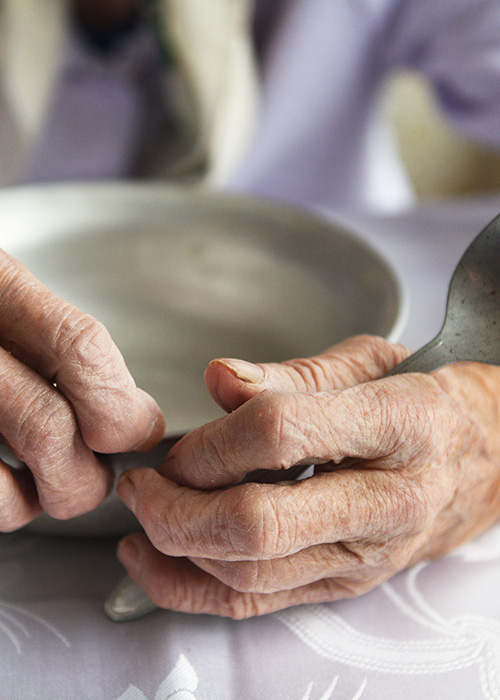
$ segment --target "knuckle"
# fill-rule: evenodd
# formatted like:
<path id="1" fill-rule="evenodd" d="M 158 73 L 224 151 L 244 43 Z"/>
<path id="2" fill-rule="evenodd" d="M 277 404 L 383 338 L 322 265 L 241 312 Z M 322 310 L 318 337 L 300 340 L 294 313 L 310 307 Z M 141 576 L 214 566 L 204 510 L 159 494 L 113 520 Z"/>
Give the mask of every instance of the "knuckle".
<path id="1" fill-rule="evenodd" d="M 374 447 L 374 454 L 377 454 L 382 445 L 385 451 L 390 451 L 394 447 L 400 428 L 400 422 L 395 420 L 395 408 L 393 398 L 380 391 L 381 387 L 376 383 L 368 382 L 356 388 L 353 397 L 364 417 L 365 421 L 362 429 L 366 432 L 367 438 Z"/>
<path id="2" fill-rule="evenodd" d="M 271 463 L 274 463 L 275 458 L 279 453 L 280 439 L 282 423 L 283 405 L 283 396 L 275 393 L 271 394 L 259 394 L 249 405 L 251 412 L 248 423 L 259 437 L 259 443 L 261 451 Z"/>
<path id="3" fill-rule="evenodd" d="M 83 436 L 87 444 L 98 452 L 119 452 L 132 448 L 143 440 L 145 414 L 141 396 L 126 366 L 123 358 L 104 325 L 92 317 L 75 309 L 70 309 L 58 327 L 53 346 L 58 362 L 54 381 L 75 408 Z"/>
<path id="4" fill-rule="evenodd" d="M 269 489 L 263 484 L 249 484 L 235 489 L 224 509 L 221 520 L 214 519 L 213 528 L 214 537 L 219 537 L 222 532 L 232 554 L 236 558 L 252 560 L 267 559 L 282 553 L 288 550 L 288 543 L 282 541 L 282 526 L 273 500 L 269 495 Z"/>
<path id="5" fill-rule="evenodd" d="M 251 618 L 263 614 L 265 611 L 264 601 L 260 598 L 259 594 L 244 593 L 228 588 L 227 587 L 223 598 L 217 604 L 218 610 L 218 614 L 236 620 L 242 620 Z"/>
<path id="6" fill-rule="evenodd" d="M 174 512 L 166 513 L 164 507 L 153 497 L 149 497 L 147 503 L 147 508 L 142 504 L 136 512 L 138 518 L 153 546 L 159 551 L 166 555 L 175 556 L 189 553 L 189 546 L 186 540 L 187 533 L 185 532 L 186 528 L 181 519 L 176 517 Z"/>
<path id="7" fill-rule="evenodd" d="M 290 376 L 296 390 L 299 391 L 320 391 L 332 384 L 332 371 L 330 357 L 326 354 L 314 357 L 304 358 L 297 360 L 285 361 L 282 365 L 290 367 L 293 371 Z"/>
<path id="8" fill-rule="evenodd" d="M 242 593 L 249 593 L 260 592 L 263 585 L 261 574 L 261 567 L 258 562 L 248 561 L 240 561 L 236 562 L 225 562 L 222 569 L 217 572 L 217 577 L 233 590 Z"/>
<path id="9" fill-rule="evenodd" d="M 245 423 L 252 426 L 252 437 L 254 434 L 259 438 L 253 441 L 258 452 L 257 457 L 263 458 L 268 462 L 261 464 L 262 468 L 287 468 L 296 462 L 298 456 L 302 456 L 303 447 L 307 437 L 307 422 L 300 418 L 297 398 L 297 394 L 285 394 L 274 392 L 265 392 L 255 397 L 250 404 L 251 413 L 249 417 L 245 416 Z"/>
<path id="10" fill-rule="evenodd" d="M 187 520 L 186 515 L 192 505 L 190 491 L 186 491 L 185 499 L 180 495 L 176 501 L 171 501 L 167 507 L 160 496 L 149 489 L 147 495 L 138 501 L 135 513 L 154 547 L 165 555 L 178 556 L 207 557 L 223 561 L 245 561 L 264 560 L 287 554 L 290 548 L 287 534 L 272 502 L 266 494 L 266 490 L 262 484 L 247 484 L 231 489 L 214 493 L 210 503 L 195 519 Z"/>
<path id="11" fill-rule="evenodd" d="M 192 510 L 191 494 L 187 491 L 179 494 L 171 500 L 167 499 L 158 484 L 156 477 L 150 482 L 149 468 L 140 468 L 134 478 L 136 484 L 137 498 L 134 512 L 155 549 L 167 556 L 189 556 L 202 555 L 203 551 L 207 546 L 207 528 L 204 517 L 190 518 L 186 515 Z"/>
<path id="12" fill-rule="evenodd" d="M 225 430 L 219 425 L 209 424 L 201 427 L 197 432 L 196 437 L 189 436 L 185 443 L 189 446 L 188 462 L 189 466 L 189 474 L 184 470 L 180 475 L 182 481 L 199 488 L 213 488 L 214 480 L 221 474 L 221 465 L 224 465 L 224 477 L 231 481 L 231 473 L 232 459 L 226 459 L 226 455 L 231 455 L 231 446 Z"/>
<path id="13" fill-rule="evenodd" d="M 241 559 L 252 558 L 261 545 L 262 519 L 260 512 L 258 496 L 252 495 L 256 491 L 251 488 L 236 488 L 233 493 L 228 493 L 227 498 L 219 502 L 219 506 L 215 512 L 215 516 L 206 523 L 206 530 L 208 534 L 208 540 L 212 549 L 216 552 L 228 555 L 235 559 Z"/>
<path id="14" fill-rule="evenodd" d="M 364 419 L 357 429 L 363 432 L 358 441 L 366 446 L 367 457 L 375 457 L 382 453 L 388 455 L 402 449 L 407 456 L 416 454 L 428 441 L 429 434 L 432 429 L 432 410 L 430 405 L 422 405 L 422 401 L 416 401 L 412 393 L 412 387 L 407 387 L 405 391 L 390 391 L 384 382 L 368 382 L 354 388 L 350 393 L 342 396 L 353 402 L 353 409 L 362 414 Z"/>
<path id="15" fill-rule="evenodd" d="M 417 478 L 397 479 L 397 484 L 383 490 L 380 496 L 385 502 L 385 510 L 387 521 L 384 525 L 386 531 L 392 530 L 395 535 L 403 533 L 407 536 L 417 533 L 428 527 L 435 515 L 435 509 L 432 495 L 420 482 Z"/>
<path id="16" fill-rule="evenodd" d="M 401 570 L 407 565 L 409 558 L 407 545 L 408 541 L 406 536 L 395 536 L 384 542 L 342 542 L 340 545 L 345 552 L 352 556 L 352 563 L 349 576 L 340 578 L 346 585 L 349 581 L 353 589 L 353 593 L 358 594 L 362 593 Z"/>
<path id="17" fill-rule="evenodd" d="M 358 340 L 363 355 L 361 361 L 361 366 L 373 365 L 372 370 L 372 374 L 384 374 L 401 361 L 410 353 L 403 345 L 391 342 L 380 336 L 369 335 L 365 335 L 356 336 L 355 340 Z"/>
<path id="18" fill-rule="evenodd" d="M 425 527 L 428 522 L 431 511 L 427 497 L 423 490 L 422 489 L 406 489 L 404 493 L 398 496 L 394 501 L 394 506 L 398 522 L 406 523 L 408 533 L 419 531 Z"/>
<path id="19" fill-rule="evenodd" d="M 329 349 L 324 355 L 331 367 L 330 371 L 333 378 L 333 384 L 339 388 L 344 388 L 382 376 L 410 353 L 404 346 L 393 343 L 379 336 L 361 334 L 346 339 Z"/>
<path id="20" fill-rule="evenodd" d="M 44 389 L 30 387 L 23 398 L 24 406 L 16 425 L 16 433 L 10 438 L 10 442 L 17 457 L 27 465 L 35 478 L 41 504 L 48 514 L 59 519 L 67 519 L 91 510 L 101 502 L 107 491 L 107 479 L 99 476 L 105 472 L 97 466 L 96 458 L 79 441 L 76 420 L 71 408 L 51 386 Z M 84 469 L 82 460 L 86 460 Z"/>
<path id="21" fill-rule="evenodd" d="M 400 522 L 407 522 L 407 534 L 412 534 L 417 533 L 427 528 L 435 516 L 435 509 L 432 496 L 426 489 L 419 486 L 410 486 L 405 489 L 402 497 L 398 499 L 397 506 L 399 509 L 399 518 Z"/>
<path id="22" fill-rule="evenodd" d="M 23 397 L 23 409 L 19 417 L 16 429 L 15 444 L 22 460 L 38 463 L 42 461 L 57 464 L 59 456 L 76 431 L 76 421 L 70 408 L 64 400 L 48 385 L 45 390 L 41 390 L 37 387 L 32 389 L 28 388 Z"/>
<path id="23" fill-rule="evenodd" d="M 108 369 L 111 358 L 114 357 L 112 339 L 104 325 L 93 317 L 72 307 L 67 307 L 60 322 L 55 330 L 54 337 L 54 346 L 58 355 L 62 357 L 70 366 L 85 367 L 93 375 L 98 376 Z"/>

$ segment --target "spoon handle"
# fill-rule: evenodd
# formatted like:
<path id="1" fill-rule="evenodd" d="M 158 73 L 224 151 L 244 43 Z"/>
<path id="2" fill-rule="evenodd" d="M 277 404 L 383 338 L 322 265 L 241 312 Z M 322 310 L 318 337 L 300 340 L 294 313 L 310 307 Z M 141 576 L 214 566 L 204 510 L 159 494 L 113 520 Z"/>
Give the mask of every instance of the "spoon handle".
<path id="1" fill-rule="evenodd" d="M 447 353 L 442 340 L 441 333 L 425 345 L 394 367 L 383 376 L 387 377 L 412 372 L 425 373 L 429 373 L 447 365 L 456 360 L 457 358 L 453 357 L 451 353 Z"/>

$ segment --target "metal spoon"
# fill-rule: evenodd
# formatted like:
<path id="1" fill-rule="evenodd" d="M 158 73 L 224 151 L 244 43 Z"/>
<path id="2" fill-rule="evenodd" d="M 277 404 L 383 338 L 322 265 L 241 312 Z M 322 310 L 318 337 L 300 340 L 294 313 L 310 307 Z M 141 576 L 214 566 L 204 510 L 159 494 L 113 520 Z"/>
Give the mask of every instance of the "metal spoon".
<path id="1" fill-rule="evenodd" d="M 431 372 L 454 362 L 463 361 L 471 361 L 499 365 L 500 361 L 500 214 L 481 231 L 465 251 L 454 272 L 449 286 L 445 319 L 440 331 L 437 336 L 388 372 L 386 376 L 412 372 Z"/>
<path id="2" fill-rule="evenodd" d="M 454 272 L 449 287 L 445 320 L 438 335 L 419 350 L 397 365 L 384 376 L 389 376 L 411 372 L 431 372 L 454 362 L 469 361 L 500 365 L 500 214 L 482 230 L 465 251 Z M 105 612 L 113 621 L 126 621 L 142 616 L 156 607 L 147 596 L 130 578 L 126 576 L 105 602 Z M 255 472 L 245 479 L 272 482 L 298 478 L 306 468 L 302 466 L 295 466 L 287 470 Z"/>

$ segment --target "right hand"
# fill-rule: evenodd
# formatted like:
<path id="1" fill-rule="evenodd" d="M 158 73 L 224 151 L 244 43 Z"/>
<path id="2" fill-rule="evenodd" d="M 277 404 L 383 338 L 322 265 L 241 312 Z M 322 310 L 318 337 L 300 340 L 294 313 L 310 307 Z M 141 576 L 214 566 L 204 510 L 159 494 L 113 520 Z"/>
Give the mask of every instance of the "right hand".
<path id="1" fill-rule="evenodd" d="M 164 420 L 159 407 L 149 395 L 137 388 L 118 349 L 102 324 L 50 292 L 22 264 L 0 250 L 0 440 L 27 468 L 15 469 L 0 461 L 0 531 L 7 532 L 20 528 L 43 511 L 58 519 L 65 519 L 90 511 L 100 503 L 111 488 L 113 475 L 110 470 L 93 452 L 108 453 L 136 450 L 146 451 L 159 442 L 164 432 Z"/>

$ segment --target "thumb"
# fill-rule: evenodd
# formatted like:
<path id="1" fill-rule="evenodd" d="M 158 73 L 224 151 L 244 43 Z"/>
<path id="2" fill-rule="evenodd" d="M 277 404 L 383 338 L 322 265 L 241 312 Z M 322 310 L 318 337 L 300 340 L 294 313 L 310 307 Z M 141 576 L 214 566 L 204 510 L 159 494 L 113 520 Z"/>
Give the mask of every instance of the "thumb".
<path id="1" fill-rule="evenodd" d="M 401 345 L 395 344 L 376 336 L 363 335 L 349 338 L 333 346 L 323 353 L 310 358 L 294 359 L 279 363 L 253 364 L 243 360 L 228 358 L 219 358 L 212 361 L 205 372 L 205 383 L 212 398 L 227 412 L 231 412 L 254 396 L 266 390 L 285 392 L 317 392 L 342 389 L 380 377 L 409 355 L 409 350 Z"/>

